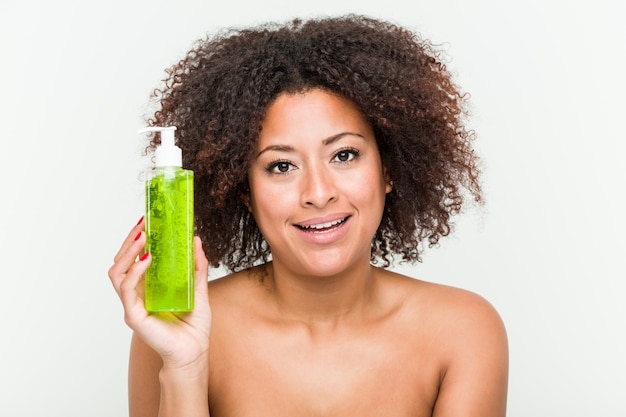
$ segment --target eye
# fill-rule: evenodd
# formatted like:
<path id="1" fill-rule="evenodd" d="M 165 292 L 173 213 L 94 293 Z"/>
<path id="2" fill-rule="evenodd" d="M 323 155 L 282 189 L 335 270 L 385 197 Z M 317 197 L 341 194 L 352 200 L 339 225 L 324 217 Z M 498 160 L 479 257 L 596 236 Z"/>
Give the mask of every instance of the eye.
<path id="1" fill-rule="evenodd" d="M 333 160 L 338 162 L 341 163 L 346 163 L 351 161 L 359 157 L 360 153 L 358 150 L 350 148 L 351 149 L 343 149 L 339 151 L 334 155 Z"/>
<path id="2" fill-rule="evenodd" d="M 279 160 L 272 162 L 264 169 L 271 174 L 285 174 L 294 169 L 295 169 L 294 165 L 288 161 L 282 160 Z"/>

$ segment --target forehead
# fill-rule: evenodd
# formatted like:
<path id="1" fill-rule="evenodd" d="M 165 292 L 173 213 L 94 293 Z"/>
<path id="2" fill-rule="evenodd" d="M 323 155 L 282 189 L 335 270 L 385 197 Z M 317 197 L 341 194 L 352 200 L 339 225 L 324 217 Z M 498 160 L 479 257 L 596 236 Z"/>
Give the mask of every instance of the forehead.
<path id="1" fill-rule="evenodd" d="M 343 131 L 350 131 L 366 135 L 371 135 L 371 128 L 355 104 L 349 100 L 336 94 L 318 89 L 314 89 L 303 93 L 284 93 L 278 96 L 267 109 L 259 138 L 259 144 L 269 140 L 288 140 L 305 136 L 311 139 L 320 139 L 328 137 Z"/>

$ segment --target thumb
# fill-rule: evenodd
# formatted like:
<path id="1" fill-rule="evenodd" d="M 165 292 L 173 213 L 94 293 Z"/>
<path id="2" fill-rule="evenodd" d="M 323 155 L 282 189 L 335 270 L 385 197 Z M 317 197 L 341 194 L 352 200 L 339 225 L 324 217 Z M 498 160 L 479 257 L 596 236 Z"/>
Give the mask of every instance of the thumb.
<path id="1" fill-rule="evenodd" d="M 208 268 L 208 261 L 206 257 L 205 253 L 202 247 L 201 239 L 195 235 L 193 245 L 194 243 L 194 262 L 195 266 L 194 277 L 194 281 L 195 291 L 199 292 L 199 294 L 207 294 Z"/>

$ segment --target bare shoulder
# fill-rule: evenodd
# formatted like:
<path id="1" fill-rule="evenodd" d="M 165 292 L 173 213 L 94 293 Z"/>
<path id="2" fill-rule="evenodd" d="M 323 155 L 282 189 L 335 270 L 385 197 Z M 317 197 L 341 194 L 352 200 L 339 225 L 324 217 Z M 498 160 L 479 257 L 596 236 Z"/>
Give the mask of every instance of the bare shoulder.
<path id="1" fill-rule="evenodd" d="M 406 308 L 414 312 L 415 320 L 420 321 L 420 325 L 429 324 L 436 325 L 440 330 L 457 334 L 461 332 L 481 332 L 485 330 L 499 332 L 504 330 L 503 323 L 499 314 L 490 302 L 477 293 L 463 289 L 421 280 L 385 270 L 386 279 L 392 282 L 395 290 L 404 295 L 404 301 Z"/>
<path id="2" fill-rule="evenodd" d="M 263 280 L 263 270 L 259 268 L 253 268 L 234 273 L 209 281 L 209 300 L 211 307 L 213 318 L 213 329 L 222 328 L 222 326 L 237 328 L 245 321 L 259 314 L 259 310 L 263 310 L 263 306 L 266 302 L 267 291 L 264 289 Z"/>
<path id="3" fill-rule="evenodd" d="M 209 281 L 208 286 L 209 286 L 210 302 L 212 307 L 223 302 L 227 303 L 232 307 L 237 306 L 238 299 L 242 302 L 249 301 L 250 292 L 257 292 L 262 286 L 262 281 L 263 273 L 261 269 L 257 268 L 250 269 L 237 272 Z"/>
<path id="4" fill-rule="evenodd" d="M 482 296 L 474 292 L 454 287 L 420 280 L 391 272 L 385 271 L 386 278 L 392 283 L 395 292 L 402 295 L 405 322 L 421 337 L 429 340 L 435 351 L 443 369 L 478 356 L 485 356 L 494 361 L 500 361 L 499 365 L 503 368 L 508 367 L 508 344 L 505 326 L 500 315 L 491 303 Z"/>
<path id="5" fill-rule="evenodd" d="M 420 335 L 428 341 L 430 358 L 436 362 L 439 369 L 440 381 L 439 392 L 432 416 L 504 416 L 506 412 L 506 398 L 508 375 L 508 343 L 505 327 L 499 314 L 489 301 L 474 292 L 448 286 L 417 280 L 392 273 L 389 277 L 406 295 L 404 304 L 412 325 Z"/>

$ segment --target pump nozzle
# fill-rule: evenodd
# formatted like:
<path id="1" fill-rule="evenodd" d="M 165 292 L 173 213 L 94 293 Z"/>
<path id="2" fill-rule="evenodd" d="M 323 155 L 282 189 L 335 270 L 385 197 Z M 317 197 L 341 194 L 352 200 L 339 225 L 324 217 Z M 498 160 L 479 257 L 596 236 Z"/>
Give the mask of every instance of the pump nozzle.
<path id="1" fill-rule="evenodd" d="M 157 167 L 170 166 L 175 166 L 182 167 L 182 152 L 180 148 L 175 145 L 175 139 L 174 132 L 177 128 L 175 126 L 163 127 L 153 126 L 155 127 L 147 127 L 138 130 L 138 133 L 153 132 L 160 132 L 161 138 L 161 144 L 155 149 L 155 164 Z"/>

